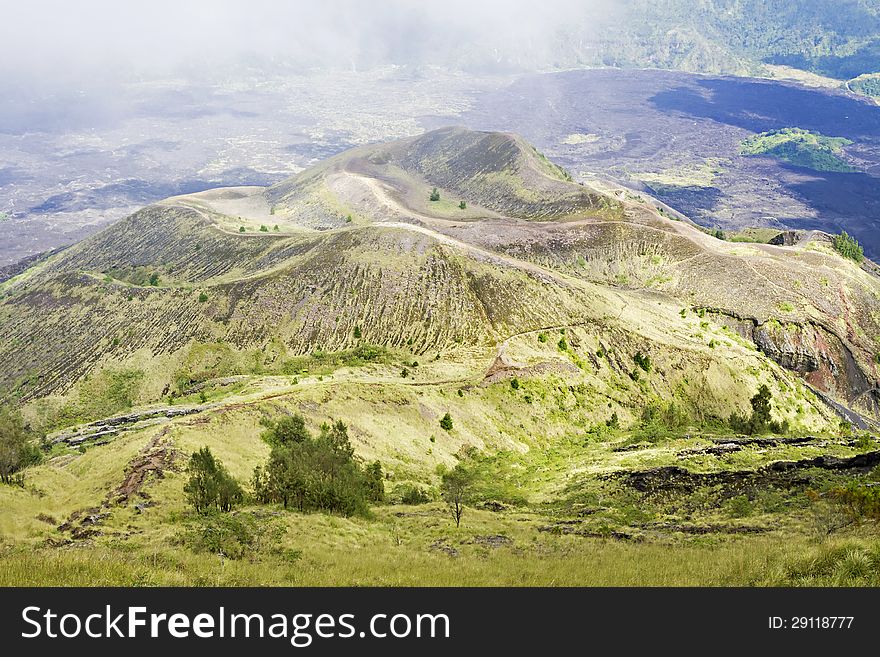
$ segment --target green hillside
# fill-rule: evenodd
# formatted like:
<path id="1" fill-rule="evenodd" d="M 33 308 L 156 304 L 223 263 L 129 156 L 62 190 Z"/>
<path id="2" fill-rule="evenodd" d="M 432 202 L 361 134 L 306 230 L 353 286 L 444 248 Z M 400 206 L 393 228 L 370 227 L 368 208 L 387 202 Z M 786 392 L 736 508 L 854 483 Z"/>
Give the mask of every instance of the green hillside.
<path id="1" fill-rule="evenodd" d="M 651 199 L 612 189 L 604 194 L 574 181 L 516 135 L 448 128 L 340 154 L 272 187 L 226 188 L 177 197 L 149 206 L 0 284 L 0 396 L 6 408 L 0 437 L 29 436 L 30 449 L 0 487 L 0 584 L 542 584 L 876 584 L 876 570 L 851 571 L 848 558 L 875 559 L 876 545 L 865 527 L 837 528 L 847 512 L 834 495 L 878 477 L 878 350 L 880 281 L 819 234 L 792 247 L 726 242 L 659 212 Z M 280 447 L 272 428 L 297 421 L 310 436 L 346 435 L 334 448 L 380 477 L 385 500 L 345 506 L 320 486 L 315 457 L 297 485 L 312 487 L 302 511 L 267 494 L 260 473 L 282 454 L 294 474 L 306 447 Z M 244 491 L 231 512 L 197 513 L 190 504 L 188 458 L 206 446 Z M 466 473 L 465 516 L 457 527 L 443 499 L 445 473 Z M 803 572 L 803 563 L 830 549 L 827 569 Z M 823 547 L 813 541 L 827 523 L 836 538 Z"/>

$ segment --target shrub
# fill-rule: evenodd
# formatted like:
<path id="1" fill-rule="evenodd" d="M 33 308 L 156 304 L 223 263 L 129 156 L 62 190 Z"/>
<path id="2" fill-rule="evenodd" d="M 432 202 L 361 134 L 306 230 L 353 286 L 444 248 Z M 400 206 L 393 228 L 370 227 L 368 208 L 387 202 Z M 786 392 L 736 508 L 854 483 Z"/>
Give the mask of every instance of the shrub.
<path id="1" fill-rule="evenodd" d="M 282 417 L 274 422 L 270 420 L 263 423 L 269 428 L 263 434 L 263 439 L 272 446 L 283 446 L 288 447 L 293 444 L 302 442 L 311 438 L 310 434 L 306 428 L 304 419 L 300 414 Z"/>
<path id="2" fill-rule="evenodd" d="M 727 421 L 731 429 L 739 433 L 750 434 L 759 434 L 769 431 L 775 434 L 787 434 L 790 428 L 787 420 L 779 421 L 772 420 L 771 413 L 772 394 L 766 385 L 762 384 L 755 395 L 750 400 L 752 411 L 750 417 L 744 417 L 737 414 L 732 414 Z"/>
<path id="3" fill-rule="evenodd" d="M 646 355 L 643 355 L 639 350 L 633 357 L 635 362 L 644 372 L 649 373 L 651 370 L 652 365 L 650 357 Z"/>
<path id="4" fill-rule="evenodd" d="M 546 343 L 547 339 L 547 337 L 545 333 L 541 332 L 538 336 L 538 340 L 541 344 Z"/>
<path id="5" fill-rule="evenodd" d="M 615 430 L 620 428 L 619 418 L 618 413 L 614 412 L 609 420 L 606 421 L 606 426 L 610 429 L 615 429 Z"/>
<path id="6" fill-rule="evenodd" d="M 183 488 L 188 501 L 198 513 L 206 513 L 212 509 L 226 513 L 243 500 L 243 490 L 236 480 L 231 476 L 221 462 L 215 458 L 208 447 L 204 447 L 191 455 L 188 466 L 189 479 Z"/>
<path id="7" fill-rule="evenodd" d="M 405 368 L 404 367 L 401 371 L 401 377 L 404 378 L 408 378 L 410 373 L 409 369 Z"/>
<path id="8" fill-rule="evenodd" d="M 451 417 L 450 413 L 447 412 L 441 419 L 439 423 L 440 427 L 447 431 L 451 431 L 453 428 L 453 421 Z"/>
<path id="9" fill-rule="evenodd" d="M 514 377 L 510 382 L 511 388 L 517 391 L 520 387 L 520 383 L 518 378 Z"/>
<path id="10" fill-rule="evenodd" d="M 360 326 L 355 326 L 353 333 L 354 338 L 359 340 L 362 336 L 362 332 Z"/>
<path id="11" fill-rule="evenodd" d="M 430 495 L 424 490 L 416 485 L 408 484 L 404 484 L 397 486 L 394 490 L 394 496 L 401 504 L 414 505 L 418 505 L 428 503 L 432 501 Z"/>
<path id="12" fill-rule="evenodd" d="M 367 499 L 372 502 L 385 502 L 384 477 L 381 464 L 377 459 L 365 467 L 365 480 Z"/>
<path id="13" fill-rule="evenodd" d="M 569 351 L 568 350 L 568 344 L 564 337 L 558 341 L 557 345 L 559 350 L 563 352 Z"/>
<path id="14" fill-rule="evenodd" d="M 747 495 L 738 495 L 731 498 L 728 502 L 728 510 L 730 515 L 735 518 L 745 518 L 752 514 L 753 510 L 753 505 Z"/>
<path id="15" fill-rule="evenodd" d="M 311 437 L 300 415 L 273 422 L 267 436 L 273 446 L 268 463 L 263 467 L 256 468 L 252 482 L 256 499 L 265 502 L 281 502 L 285 508 L 292 504 L 301 511 L 323 510 L 348 515 L 367 515 L 369 501 L 384 501 L 384 487 L 381 466 L 377 461 L 364 468 L 356 458 L 349 439 L 346 425 L 340 421 L 322 425 L 319 436 Z"/>
<path id="16" fill-rule="evenodd" d="M 750 421 L 751 427 L 751 433 L 759 433 L 769 428 L 771 420 L 771 402 L 772 396 L 770 390 L 766 385 L 762 384 L 755 395 L 751 399 L 752 413 Z"/>
<path id="17" fill-rule="evenodd" d="M 463 199 L 459 204 L 459 208 L 463 210 L 466 209 L 467 205 L 465 201 Z"/>
<path id="18" fill-rule="evenodd" d="M 835 235 L 832 240 L 835 250 L 843 256 L 860 264 L 864 259 L 864 253 L 863 249 L 857 240 L 843 231 L 839 235 Z"/>
<path id="19" fill-rule="evenodd" d="M 149 280 L 149 285 L 152 286 L 158 286 L 159 284 L 159 274 L 154 272 L 150 275 Z"/>
<path id="20" fill-rule="evenodd" d="M 299 551 L 286 549 L 278 546 L 287 529 L 278 523 L 252 514 L 225 514 L 214 511 L 189 519 L 187 530 L 176 540 L 195 552 L 215 554 L 234 560 L 246 558 L 252 560 L 264 551 L 281 556 L 290 561 L 298 559 L 300 555 Z"/>
<path id="21" fill-rule="evenodd" d="M 8 484 L 15 483 L 23 483 L 20 475 L 16 477 L 17 473 L 29 466 L 39 463 L 42 459 L 42 455 L 38 447 L 32 443 L 32 434 L 19 412 L 5 407 L 0 407 L 0 482 Z"/>
<path id="22" fill-rule="evenodd" d="M 430 201 L 435 202 L 440 200 L 440 194 L 437 188 L 435 187 L 434 187 L 429 197 Z"/>
<path id="23" fill-rule="evenodd" d="M 208 296 L 205 292 L 201 292 L 198 299 L 200 303 L 204 303 L 208 301 Z"/>
<path id="24" fill-rule="evenodd" d="M 880 521 L 880 487 L 863 485 L 856 482 L 851 482 L 846 486 L 834 488 L 830 492 L 831 499 L 837 504 L 843 514 L 852 523 L 858 524 L 866 520 L 874 522 Z"/>
<path id="25" fill-rule="evenodd" d="M 241 233 L 247 232 L 244 226 L 240 226 L 239 231 Z"/>

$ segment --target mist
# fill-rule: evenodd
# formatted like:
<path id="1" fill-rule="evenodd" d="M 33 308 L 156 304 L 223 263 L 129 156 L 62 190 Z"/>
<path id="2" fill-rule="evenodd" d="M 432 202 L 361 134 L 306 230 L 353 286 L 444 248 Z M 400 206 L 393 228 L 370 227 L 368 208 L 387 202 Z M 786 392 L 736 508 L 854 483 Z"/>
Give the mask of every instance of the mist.
<path id="1" fill-rule="evenodd" d="M 461 0 L 419 2 L 331 0 L 318 3 L 283 3 L 260 0 L 248 2 L 174 2 L 162 0 L 137 5 L 101 0 L 72 3 L 59 0 L 7 4 L 4 13 L 5 33 L 0 41 L 0 70 L 6 78 L 29 79 L 32 83 L 75 82 L 93 85 L 126 78 L 203 74 L 220 75 L 240 67 L 284 65 L 300 68 L 366 68 L 379 65 L 495 66 L 526 69 L 552 65 L 553 42 L 563 33 L 585 36 L 615 4 L 602 0 L 553 0 L 539 4 L 518 0 L 476 2 Z"/>

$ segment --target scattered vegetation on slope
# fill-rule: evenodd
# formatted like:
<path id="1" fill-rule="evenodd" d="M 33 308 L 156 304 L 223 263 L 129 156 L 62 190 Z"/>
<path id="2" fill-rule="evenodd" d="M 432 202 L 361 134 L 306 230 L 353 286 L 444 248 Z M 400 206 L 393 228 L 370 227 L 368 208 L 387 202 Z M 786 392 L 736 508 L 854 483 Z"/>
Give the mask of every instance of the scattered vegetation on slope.
<path id="1" fill-rule="evenodd" d="M 864 253 L 863 249 L 856 239 L 851 236 L 845 231 L 834 236 L 832 242 L 835 250 L 843 256 L 860 264 L 864 259 Z"/>

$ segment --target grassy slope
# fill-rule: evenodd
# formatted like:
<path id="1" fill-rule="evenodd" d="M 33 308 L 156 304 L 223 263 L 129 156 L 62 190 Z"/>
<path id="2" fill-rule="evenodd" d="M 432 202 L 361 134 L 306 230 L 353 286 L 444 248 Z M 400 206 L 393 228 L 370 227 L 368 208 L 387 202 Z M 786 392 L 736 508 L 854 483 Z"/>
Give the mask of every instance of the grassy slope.
<path id="1" fill-rule="evenodd" d="M 694 491 L 691 501 L 639 500 L 631 489 L 602 477 L 614 471 L 683 464 L 695 472 L 753 470 L 771 461 L 864 451 L 836 433 L 837 420 L 794 375 L 755 350 L 754 343 L 700 308 L 722 309 L 772 326 L 778 345 L 804 344 L 814 322 L 858 345 L 861 362 L 876 333 L 876 280 L 820 245 L 795 251 L 720 242 L 683 223 L 662 218 L 641 205 L 612 202 L 566 181 L 561 173 L 516 141 L 446 131 L 437 136 L 447 149 L 497 148 L 505 165 L 490 157 L 463 179 L 448 172 L 423 144 L 404 142 L 386 158 L 381 146 L 361 148 L 354 159 L 336 158 L 267 193 L 281 231 L 238 234 L 239 219 L 221 216 L 209 199 L 181 199 L 142 212 L 1 286 L 0 317 L 6 329 L 1 347 L 7 385 L 31 379 L 29 417 L 56 425 L 93 419 L 176 395 L 177 403 L 204 406 L 199 414 L 142 424 L 105 445 L 79 450 L 54 449 L 57 459 L 28 471 L 28 489 L 0 488 L 1 581 L 82 583 L 687 584 L 741 584 L 765 578 L 765 565 L 811 549 L 813 530 L 803 490 L 748 499 L 748 519 L 719 491 Z M 451 465 L 469 445 L 485 450 L 483 499 L 513 506 L 500 513 L 470 509 L 464 528 L 455 531 L 439 505 L 379 507 L 371 520 L 280 513 L 268 522 L 289 527 L 282 544 L 302 553 L 298 561 L 266 550 L 241 563 L 193 553 L 174 542 L 186 525 L 180 472 L 170 471 L 144 488 L 156 505 L 138 512 L 133 503 L 110 507 L 97 535 L 72 542 L 56 526 L 79 510 L 96 508 L 120 482 L 125 465 L 160 431 L 183 456 L 206 444 L 244 481 L 268 453 L 259 436 L 262 417 L 301 411 L 313 428 L 332 417 L 347 422 L 359 455 L 382 460 L 393 499 L 402 485 L 417 484 L 436 494 L 436 465 Z M 742 411 L 761 382 L 773 390 L 775 416 L 820 439 L 798 447 L 753 448 L 717 457 L 701 451 L 730 434 L 718 420 Z M 643 427 L 639 416 L 643 407 L 672 402 L 687 418 L 673 432 Z M 527 213 L 543 194 L 550 195 L 553 223 L 504 219 L 501 213 Z M 447 205 L 434 210 L 425 193 L 436 183 L 447 200 L 467 192 L 468 214 Z M 661 527 L 662 523 L 722 526 L 705 536 Z M 632 543 L 565 534 L 572 527 L 589 534 L 629 533 Z M 158 287 L 133 283 L 154 270 L 161 274 Z M 447 411 L 454 417 L 454 430 L 442 431 L 437 420 Z M 651 356 L 650 372 L 638 370 L 635 353 Z M 335 231 L 314 231 L 314 222 L 340 221 Z M 769 536 L 729 533 L 742 523 Z M 820 471 L 810 477 L 818 488 L 832 482 Z M 487 547 L 487 536 L 505 536 L 502 547 Z M 393 164 L 409 158 L 418 176 Z M 506 366 L 486 380 L 495 358 Z M 621 429 L 603 429 L 616 413 Z M 296 223 L 305 206 L 319 209 Z M 383 348 L 364 356 L 370 342 Z"/>

